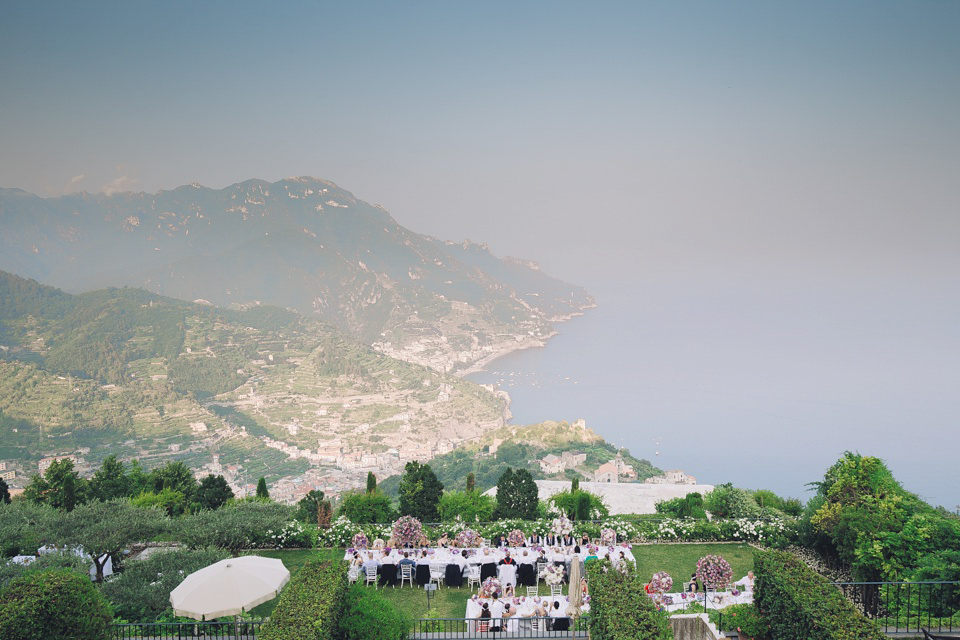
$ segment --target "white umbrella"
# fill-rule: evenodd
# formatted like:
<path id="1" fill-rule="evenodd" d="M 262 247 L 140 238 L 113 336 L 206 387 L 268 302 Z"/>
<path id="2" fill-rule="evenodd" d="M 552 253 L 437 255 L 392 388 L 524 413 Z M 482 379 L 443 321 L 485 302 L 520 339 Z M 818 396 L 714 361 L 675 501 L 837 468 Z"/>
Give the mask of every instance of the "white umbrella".
<path id="1" fill-rule="evenodd" d="M 577 617 L 581 614 L 580 608 L 583 604 L 583 600 L 580 582 L 581 582 L 581 577 L 580 560 L 579 555 L 574 555 L 571 564 L 568 593 L 570 603 L 568 608 L 568 612 L 573 618 L 573 626 L 575 629 Z"/>
<path id="2" fill-rule="evenodd" d="M 275 597 L 290 578 L 290 573 L 284 566 L 281 560 L 254 556 L 225 559 L 189 575 L 170 593 L 170 601 L 176 615 L 203 620 L 231 615 L 235 616 Z"/>

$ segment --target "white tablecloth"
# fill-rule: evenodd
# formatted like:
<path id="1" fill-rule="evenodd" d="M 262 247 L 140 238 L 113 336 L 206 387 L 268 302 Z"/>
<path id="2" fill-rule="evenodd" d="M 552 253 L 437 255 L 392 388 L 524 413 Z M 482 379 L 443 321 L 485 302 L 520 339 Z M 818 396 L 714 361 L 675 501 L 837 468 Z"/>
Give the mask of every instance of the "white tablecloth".
<path id="1" fill-rule="evenodd" d="M 564 596 L 553 598 L 546 596 L 532 598 L 520 597 L 509 599 L 512 608 L 516 607 L 517 613 L 508 620 L 508 631 L 516 631 L 521 624 L 529 623 L 529 619 L 532 615 L 538 601 L 543 602 L 551 617 L 566 616 L 569 605 L 569 599 Z M 481 616 L 483 602 L 488 602 L 491 613 L 491 626 L 502 626 L 503 605 L 507 599 L 487 600 L 476 598 L 472 598 L 467 601 L 465 618 L 470 622 L 470 632 L 475 631 L 476 620 Z M 589 612 L 589 605 L 584 603 L 581 607 L 581 613 Z M 560 602 L 559 615 L 554 607 L 554 602 Z"/>

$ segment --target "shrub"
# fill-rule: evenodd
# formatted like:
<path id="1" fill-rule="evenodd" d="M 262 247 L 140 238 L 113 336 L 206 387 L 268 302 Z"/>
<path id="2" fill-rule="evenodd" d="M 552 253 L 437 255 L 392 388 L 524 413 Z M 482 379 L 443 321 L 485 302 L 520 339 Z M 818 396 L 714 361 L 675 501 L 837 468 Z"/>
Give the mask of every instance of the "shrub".
<path id="1" fill-rule="evenodd" d="M 340 620 L 340 629 L 338 637 L 344 640 L 404 640 L 409 636 L 410 619 L 376 591 L 356 585 L 348 591 L 344 610 Z"/>
<path id="2" fill-rule="evenodd" d="M 219 549 L 187 550 L 180 549 L 154 553 L 142 560 L 134 560 L 128 563 L 123 573 L 109 577 L 100 588 L 112 605 L 115 613 L 119 618 L 139 622 L 154 622 L 171 610 L 170 593 L 189 574 L 229 557 L 229 553 Z"/>
<path id="3" fill-rule="evenodd" d="M 884 637 L 875 623 L 864 618 L 844 596 L 824 578 L 816 573 L 793 555 L 782 551 L 755 551 L 754 564 L 757 580 L 755 590 L 755 605 L 770 624 L 770 636 L 783 640 L 807 640 L 814 637 L 823 640 L 879 640 Z"/>
<path id="4" fill-rule="evenodd" d="M 243 549 L 258 546 L 274 546 L 273 541 L 267 531 L 280 532 L 284 530 L 287 522 L 292 518 L 293 508 L 279 503 L 252 501 L 238 501 L 214 511 L 205 510 L 184 519 L 180 524 L 177 538 L 191 548 L 220 547 L 235 553 Z"/>
<path id="5" fill-rule="evenodd" d="M 347 588 L 347 564 L 342 562 L 322 562 L 313 560 L 307 563 L 291 580 L 281 594 L 269 621 L 263 628 L 261 637 L 265 640 L 328 640 L 336 637 Z"/>
<path id="6" fill-rule="evenodd" d="M 108 602 L 89 579 L 69 570 L 58 570 L 32 573 L 12 581 L 0 594 L 0 638 L 7 640 L 47 640 L 51 638 L 66 640 L 106 640 L 110 638 L 113 619 Z"/>
<path id="7" fill-rule="evenodd" d="M 736 604 L 720 610 L 709 610 L 710 621 L 720 624 L 720 630 L 726 632 L 736 631 L 745 635 L 753 637 L 764 637 L 770 632 L 770 625 L 753 604 Z"/>
<path id="8" fill-rule="evenodd" d="M 643 579 L 629 566 L 625 572 L 615 570 L 610 562 L 605 560 L 595 560 L 586 564 L 590 588 L 590 603 L 589 629 L 591 637 L 600 640 L 630 639 L 643 640 L 673 640 L 666 612 L 660 611 L 645 592 Z"/>
<path id="9" fill-rule="evenodd" d="M 38 556 L 33 561 L 26 565 L 0 561 L 0 587 L 4 586 L 13 580 L 22 576 L 40 571 L 48 571 L 56 569 L 69 570 L 85 578 L 89 578 L 90 564 L 90 559 L 79 556 L 71 552 L 65 553 L 51 553 Z"/>

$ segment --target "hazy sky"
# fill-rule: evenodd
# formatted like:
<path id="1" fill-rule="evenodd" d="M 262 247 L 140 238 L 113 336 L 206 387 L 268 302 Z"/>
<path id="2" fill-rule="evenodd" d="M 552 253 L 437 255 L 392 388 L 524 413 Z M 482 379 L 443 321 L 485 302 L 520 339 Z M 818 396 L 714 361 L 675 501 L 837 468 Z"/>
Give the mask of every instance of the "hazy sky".
<path id="1" fill-rule="evenodd" d="M 898 398 L 903 432 L 928 435 L 935 450 L 955 454 L 960 405 L 960 2 L 434 2 L 161 2 L 12 2 L 0 3 L 0 184 L 49 196 L 74 191 L 170 189 L 194 181 L 216 188 L 254 177 L 270 180 L 305 174 L 326 178 L 389 210 L 402 225 L 437 237 L 487 242 L 495 252 L 539 260 L 547 271 L 593 290 L 600 297 L 659 301 L 665 312 L 647 309 L 648 332 L 674 324 L 678 308 L 711 328 L 701 336 L 692 324 L 689 337 L 703 362 L 729 362 L 731 344 L 776 358 L 743 398 L 765 397 L 765 380 L 788 380 L 801 402 L 837 392 L 861 407 L 875 394 Z M 669 352 L 650 366 L 671 367 Z"/>

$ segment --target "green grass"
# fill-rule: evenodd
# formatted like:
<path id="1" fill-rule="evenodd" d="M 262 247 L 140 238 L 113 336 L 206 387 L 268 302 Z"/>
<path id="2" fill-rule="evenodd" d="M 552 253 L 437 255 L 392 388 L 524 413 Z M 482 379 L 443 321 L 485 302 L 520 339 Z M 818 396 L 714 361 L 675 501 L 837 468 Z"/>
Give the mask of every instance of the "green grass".
<path id="1" fill-rule="evenodd" d="M 637 570 L 644 576 L 651 576 L 658 571 L 665 571 L 673 577 L 677 592 L 695 569 L 697 560 L 708 554 L 719 554 L 730 563 L 734 573 L 734 579 L 738 579 L 753 568 L 753 549 L 747 544 L 652 544 L 648 545 L 634 545 L 633 552 L 637 562 Z M 413 618 L 423 617 L 427 611 L 427 598 L 423 588 L 396 587 L 379 588 L 379 592 L 389 601 Z M 441 618 L 462 618 L 465 614 L 467 601 L 474 591 L 465 587 L 459 588 L 440 587 L 431 600 L 429 608 L 439 610 Z M 342 549 L 319 549 L 315 550 L 286 550 L 257 552 L 262 556 L 281 559 L 293 575 L 310 559 L 341 560 L 344 553 Z M 253 616 L 269 616 L 277 600 L 271 600 L 250 611 Z M 543 595 L 549 594 L 549 589 L 541 582 L 538 590 Z M 525 587 L 521 587 L 519 595 L 526 595 Z"/>

